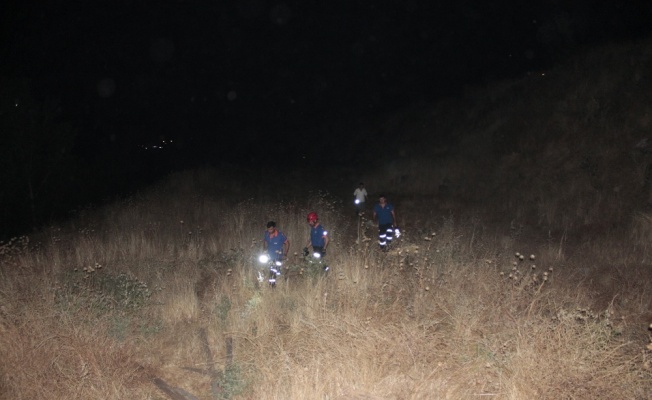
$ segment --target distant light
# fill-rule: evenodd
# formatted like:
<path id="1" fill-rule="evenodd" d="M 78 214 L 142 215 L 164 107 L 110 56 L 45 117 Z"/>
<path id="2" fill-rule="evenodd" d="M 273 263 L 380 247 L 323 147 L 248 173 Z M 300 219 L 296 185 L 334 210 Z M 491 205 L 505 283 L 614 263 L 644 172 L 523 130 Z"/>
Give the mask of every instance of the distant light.
<path id="1" fill-rule="evenodd" d="M 103 98 L 107 98 L 112 96 L 115 92 L 116 88 L 116 82 L 111 78 L 103 78 L 97 83 L 97 87 L 98 95 Z"/>
<path id="2" fill-rule="evenodd" d="M 292 16 L 292 11 L 288 5 L 284 3 L 280 3 L 273 7 L 270 11 L 269 17 L 272 22 L 278 25 L 284 25 L 288 23 Z"/>
<path id="3" fill-rule="evenodd" d="M 174 43 L 170 40 L 165 38 L 159 38 L 150 45 L 149 51 L 150 56 L 156 63 L 161 64 L 167 62 L 171 60 L 175 52 L 175 47 Z"/>

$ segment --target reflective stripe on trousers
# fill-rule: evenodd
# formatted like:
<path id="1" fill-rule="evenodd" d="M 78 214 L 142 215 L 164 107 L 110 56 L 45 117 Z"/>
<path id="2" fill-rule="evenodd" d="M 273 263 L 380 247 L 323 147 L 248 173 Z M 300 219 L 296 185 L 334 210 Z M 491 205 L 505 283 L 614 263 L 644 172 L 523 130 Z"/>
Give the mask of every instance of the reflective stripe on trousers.
<path id="1" fill-rule="evenodd" d="M 379 244 L 381 247 L 386 245 L 392 242 L 394 235 L 394 230 L 391 224 L 384 224 L 379 227 Z"/>

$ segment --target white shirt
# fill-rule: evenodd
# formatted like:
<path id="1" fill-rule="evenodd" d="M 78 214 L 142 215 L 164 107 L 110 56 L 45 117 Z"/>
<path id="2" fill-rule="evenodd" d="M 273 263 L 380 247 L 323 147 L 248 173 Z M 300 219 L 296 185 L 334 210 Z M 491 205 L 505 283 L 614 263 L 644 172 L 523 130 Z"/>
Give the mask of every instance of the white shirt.
<path id="1" fill-rule="evenodd" d="M 367 192 L 365 188 L 357 188 L 353 193 L 356 198 L 359 202 L 365 202 L 367 197 Z"/>

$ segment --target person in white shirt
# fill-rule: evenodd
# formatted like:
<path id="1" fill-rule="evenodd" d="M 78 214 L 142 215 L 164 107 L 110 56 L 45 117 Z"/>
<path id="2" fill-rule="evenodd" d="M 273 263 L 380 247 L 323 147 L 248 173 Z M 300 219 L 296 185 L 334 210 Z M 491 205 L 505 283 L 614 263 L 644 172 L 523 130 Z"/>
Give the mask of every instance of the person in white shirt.
<path id="1" fill-rule="evenodd" d="M 356 215 L 361 215 L 365 210 L 365 204 L 368 196 L 365 186 L 364 188 L 364 183 L 360 182 L 359 187 L 355 190 L 353 194 L 355 198 L 354 200 L 356 211 Z"/>

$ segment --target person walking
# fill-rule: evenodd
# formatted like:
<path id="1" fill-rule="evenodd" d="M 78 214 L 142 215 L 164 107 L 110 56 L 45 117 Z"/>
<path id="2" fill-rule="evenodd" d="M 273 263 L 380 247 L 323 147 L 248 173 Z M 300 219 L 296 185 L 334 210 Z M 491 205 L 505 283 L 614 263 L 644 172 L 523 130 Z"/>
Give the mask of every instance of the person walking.
<path id="1" fill-rule="evenodd" d="M 314 253 L 318 253 L 320 257 L 324 256 L 329 243 L 328 233 L 324 226 L 320 224 L 318 216 L 316 212 L 310 212 L 307 216 L 307 221 L 310 226 L 310 235 L 306 243 L 306 248 L 312 246 Z"/>
<path id="2" fill-rule="evenodd" d="M 394 237 L 394 228 L 396 224 L 396 217 L 394 207 L 392 204 L 388 203 L 384 195 L 379 195 L 379 202 L 374 206 L 373 213 L 373 219 L 378 222 L 378 242 L 381 250 L 386 251 L 391 244 Z"/>
<path id="3" fill-rule="evenodd" d="M 354 200 L 356 211 L 356 215 L 361 215 L 365 210 L 365 205 L 367 198 L 368 194 L 363 182 L 360 182 L 358 188 L 356 188 L 353 194 L 355 199 Z"/>
<path id="4" fill-rule="evenodd" d="M 267 228 L 264 234 L 263 249 L 267 253 L 271 260 L 278 261 L 283 261 L 287 256 L 289 250 L 290 242 L 286 236 L 279 230 L 278 230 L 274 221 L 269 221 L 267 224 Z"/>

